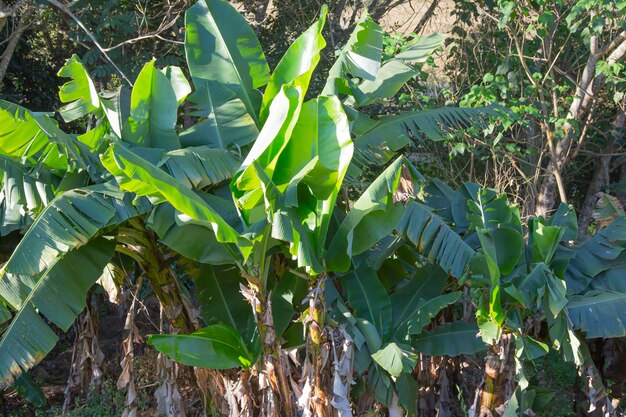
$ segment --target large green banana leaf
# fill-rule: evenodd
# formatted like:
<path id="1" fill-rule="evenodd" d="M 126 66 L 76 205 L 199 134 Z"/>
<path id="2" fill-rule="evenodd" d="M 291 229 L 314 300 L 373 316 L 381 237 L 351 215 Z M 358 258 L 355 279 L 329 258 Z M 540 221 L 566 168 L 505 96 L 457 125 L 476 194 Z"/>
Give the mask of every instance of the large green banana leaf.
<path id="1" fill-rule="evenodd" d="M 352 76 L 360 78 L 364 80 L 374 80 L 381 66 L 383 35 L 382 28 L 371 18 L 367 12 L 364 12 L 347 42 L 341 50 L 329 72 L 328 78 L 325 86 L 322 92 L 323 95 L 328 95 L 351 94 L 347 81 L 348 77 Z"/>
<path id="2" fill-rule="evenodd" d="M 434 265 L 427 265 L 417 269 L 409 281 L 404 285 L 397 287 L 391 298 L 393 325 L 395 330 L 401 327 L 419 310 L 421 302 L 440 296 L 443 291 L 447 281 L 447 274 L 440 268 Z"/>
<path id="3" fill-rule="evenodd" d="M 626 264 L 626 258 L 622 255 L 626 249 L 626 217 L 620 217 L 609 225 L 574 248 L 574 252 L 573 257 L 570 261 L 565 272 L 565 277 L 567 284 L 567 294 L 573 294 L 582 293 L 589 285 L 595 277 L 608 270 Z"/>
<path id="4" fill-rule="evenodd" d="M 237 245 L 238 249 L 245 258 L 250 254 L 251 244 L 244 238 L 230 225 L 208 204 L 197 194 L 168 174 L 134 153 L 118 145 L 113 145 L 102 157 L 103 164 L 109 172 L 114 175 L 122 189 L 133 192 L 140 196 L 146 196 L 156 204 L 167 201 L 179 211 L 195 222 L 212 230 L 219 242 Z M 233 251 L 237 250 L 229 246 Z"/>
<path id="5" fill-rule="evenodd" d="M 401 61 L 402 60 L 393 59 L 384 64 L 377 73 L 375 79 L 371 80 L 365 80 L 358 85 L 352 88 L 352 94 L 358 106 L 366 106 L 381 100 L 394 97 L 406 83 L 419 73 L 418 69 Z M 353 102 L 349 99 L 348 104 Z"/>
<path id="6" fill-rule="evenodd" d="M 252 342 L 256 331 L 256 326 L 250 305 L 241 294 L 241 285 L 245 285 L 245 281 L 241 276 L 239 269 L 232 265 L 216 266 L 202 265 L 189 272 L 196 283 L 197 296 L 201 307 L 201 316 L 206 324 L 210 325 L 219 324 L 225 324 L 237 330 L 243 337 L 245 341 Z"/>
<path id="7" fill-rule="evenodd" d="M 156 69 L 152 60 L 146 64 L 138 75 L 132 90 L 131 96 L 130 115 L 122 130 L 122 139 L 137 146 L 160 148 L 169 150 L 181 148 L 175 129 L 177 118 L 178 100 L 169 78 L 162 72 Z"/>
<path id="8" fill-rule="evenodd" d="M 64 331 L 68 330 L 72 323 L 85 306 L 85 297 L 88 290 L 102 274 L 103 270 L 113 255 L 114 242 L 103 238 L 99 238 L 57 257 L 40 273 L 32 275 L 25 275 L 20 272 L 12 273 L 7 271 L 15 270 L 15 262 L 10 261 L 5 267 L 0 284 L 0 296 L 17 312 L 0 340 L 0 376 L 2 380 L 1 386 L 10 385 L 16 377 L 36 364 L 54 347 L 59 338 L 40 316 L 38 312 Z"/>
<path id="9" fill-rule="evenodd" d="M 232 264 L 237 260 L 224 244 L 218 242 L 212 230 L 200 225 L 184 221 L 174 207 L 169 202 L 157 205 L 145 223 L 158 234 L 160 242 L 185 257 L 203 263 L 215 265 Z M 227 223 L 236 227 L 240 221 L 232 201 L 221 198 L 213 194 L 198 192 L 201 198 L 215 210 Z"/>
<path id="10" fill-rule="evenodd" d="M 191 105 L 190 115 L 203 118 L 189 128 L 180 133 L 181 145 L 185 147 L 207 145 L 211 147 L 224 150 L 232 147 L 241 148 L 255 140 L 259 132 L 255 122 L 242 101 L 238 98 L 233 90 L 215 81 L 194 79 L 195 90 L 188 100 Z"/>
<path id="11" fill-rule="evenodd" d="M 334 97 L 322 97 L 306 102 L 298 115 L 299 97 L 295 93 L 290 100 L 282 91 L 272 105 L 270 117 L 260 136 L 244 162 L 242 172 L 235 177 L 232 186 L 244 218 L 248 221 L 258 221 L 266 217 L 273 218 L 273 237 L 291 242 L 290 251 L 298 260 L 298 265 L 311 268 L 321 273 L 321 259 L 333 209 L 352 156 L 352 148 L 347 118 L 338 99 Z M 266 132 L 273 132 L 280 123 L 273 123 L 275 113 L 286 118 L 282 120 L 284 128 L 279 130 L 273 138 L 264 136 Z M 299 91 L 291 88 L 284 93 Z"/>
<path id="12" fill-rule="evenodd" d="M 398 378 L 402 373 L 411 373 L 417 362 L 417 355 L 412 350 L 410 346 L 406 346 L 398 345 L 395 341 L 387 344 L 384 348 L 372 354 L 372 358 L 385 370 L 391 375 Z"/>
<path id="13" fill-rule="evenodd" d="M 330 271 L 346 272 L 350 267 L 352 257 L 368 250 L 377 242 L 394 230 L 396 226 L 406 212 L 406 207 L 402 204 L 396 204 L 394 198 L 399 184 L 402 171 L 405 161 L 403 157 L 399 157 L 370 185 L 353 206 L 335 234 L 329 246 L 327 256 L 327 266 Z"/>
<path id="14" fill-rule="evenodd" d="M 418 139 L 424 138 L 437 141 L 444 139 L 446 133 L 472 126 L 481 126 L 485 117 L 497 115 L 496 107 L 466 108 L 449 107 L 431 110 L 405 112 L 397 115 L 381 117 L 371 128 L 356 137 L 355 142 L 355 160 L 356 168 L 361 169 L 369 165 L 381 165 L 387 162 L 401 149 L 410 143 L 412 135 Z"/>
<path id="15" fill-rule="evenodd" d="M 83 245 L 109 228 L 119 225 L 129 219 L 148 212 L 150 206 L 144 201 L 134 206 L 132 202 L 133 196 L 123 192 L 110 183 L 106 183 L 77 189 L 63 193 L 50 202 L 37 218 L 22 239 L 4 268 L 4 273 L 1 277 L 0 282 L 5 282 L 7 289 L 10 283 L 17 288 L 22 287 L 21 276 L 27 282 L 44 271 L 66 253 Z M 0 297 L 5 294 L 0 290 Z"/>
<path id="16" fill-rule="evenodd" d="M 29 225 L 36 216 L 54 197 L 54 189 L 59 185 L 60 179 L 43 167 L 30 167 L 0 154 L 0 177 L 2 181 L 2 187 L 0 191 L 0 236 L 4 236 L 13 231 L 22 229 Z"/>
<path id="17" fill-rule="evenodd" d="M 418 37 L 403 48 L 403 51 L 398 54 L 384 64 L 377 73 L 375 78 L 371 79 L 365 78 L 360 84 L 352 86 L 351 94 L 359 106 L 363 106 L 372 104 L 382 99 L 386 99 L 394 97 L 407 82 L 420 72 L 412 63 L 423 63 L 436 49 L 440 47 L 444 39 L 442 35 L 438 34 L 434 34 L 428 37 Z"/>
<path id="18" fill-rule="evenodd" d="M 55 120 L 43 113 L 35 113 L 15 104 L 0 100 L 0 154 L 14 158 L 26 158 L 34 164 L 40 164 L 54 172 L 62 175 L 68 170 L 72 171 L 77 169 L 86 171 L 95 179 L 99 179 L 98 174 L 100 163 L 96 156 L 91 153 L 88 146 L 80 142 L 77 138 L 62 131 Z"/>
<path id="19" fill-rule="evenodd" d="M 607 338 L 616 337 L 622 337 L 626 336 L 626 293 L 620 293 L 604 291 L 591 291 L 583 295 L 575 295 L 571 297 L 566 307 L 574 328 L 584 331 L 587 338 L 594 338 L 603 337 Z"/>
<path id="20" fill-rule="evenodd" d="M 68 167 L 67 156 L 62 153 L 56 143 L 52 143 L 36 120 L 43 118 L 42 114 L 34 113 L 18 105 L 0 99 L 0 153 L 15 158 L 34 158 L 52 170 L 65 171 Z"/>
<path id="21" fill-rule="evenodd" d="M 265 219 L 268 215 L 265 210 L 263 200 L 266 195 L 261 186 L 262 182 L 257 171 L 258 166 L 270 180 L 277 168 L 278 158 L 289 142 L 300 113 L 302 101 L 301 90 L 296 87 L 287 87 L 282 89 L 273 102 L 269 117 L 252 147 L 243 162 L 238 173 L 234 176 L 231 186 L 236 203 L 247 226 Z"/>
<path id="22" fill-rule="evenodd" d="M 185 365 L 214 369 L 227 369 L 241 367 L 248 368 L 254 363 L 256 356 L 255 352 L 250 352 L 240 335 L 235 329 L 226 325 L 220 324 L 207 327 L 188 335 L 177 335 L 165 334 L 149 336 L 148 343 L 158 350 L 176 361 Z"/>
<path id="23" fill-rule="evenodd" d="M 272 179 L 279 187 L 287 183 L 285 191 L 286 205 L 295 209 L 301 222 L 310 222 L 311 215 L 316 217 L 315 225 L 309 225 L 311 231 L 315 236 L 318 257 L 321 257 L 325 242 L 329 224 L 335 202 L 352 157 L 353 149 L 347 118 L 338 99 L 334 97 L 320 97 L 304 104 L 290 140 L 278 159 L 277 169 Z M 316 201 L 315 207 L 307 206 L 306 197 L 308 193 Z M 300 205 L 299 198 L 303 200 Z"/>
<path id="24" fill-rule="evenodd" d="M 261 99 L 260 94 L 256 89 L 265 85 L 269 80 L 269 69 L 263 52 L 254 32 L 242 15 L 228 2 L 221 0 L 201 0 L 186 11 L 185 20 L 186 33 L 185 50 L 189 69 L 197 89 L 207 88 L 212 92 L 213 84 L 220 84 L 232 90 L 245 106 L 249 115 L 256 121 L 258 120 L 258 111 Z M 196 79 L 216 82 L 200 86 Z M 216 108 L 227 101 L 219 101 L 212 103 Z"/>
<path id="25" fill-rule="evenodd" d="M 434 356 L 455 356 L 463 354 L 473 354 L 486 349 L 486 346 L 478 336 L 479 328 L 475 323 L 456 321 L 437 327 L 433 330 L 424 332 L 419 335 L 413 337 L 413 347 L 419 352 Z"/>
<path id="26" fill-rule="evenodd" d="M 427 257 L 430 261 L 435 263 L 447 272 L 458 278 L 462 276 L 469 261 L 475 253 L 471 246 L 466 243 L 455 231 L 425 205 L 417 202 L 411 202 L 401 220 L 397 225 L 396 230 L 407 237 L 413 243 L 417 246 L 418 251 Z"/>
<path id="27" fill-rule="evenodd" d="M 328 8 L 325 4 L 321 9 L 319 19 L 297 38 L 284 54 L 271 76 L 268 84 L 264 92 L 260 116 L 261 125 L 267 120 L 270 109 L 270 105 L 283 86 L 287 85 L 298 87 L 301 92 L 301 100 L 303 99 L 308 89 L 312 74 L 320 59 L 320 52 L 327 45 L 321 33 L 325 23 Z"/>
<path id="28" fill-rule="evenodd" d="M 374 325 L 380 337 L 384 339 L 389 333 L 392 327 L 392 308 L 391 301 L 384 287 L 379 280 L 375 272 L 364 263 L 341 278 L 341 283 L 347 291 L 348 300 L 357 317 L 365 319 Z"/>
<path id="29" fill-rule="evenodd" d="M 122 134 L 122 127 L 125 120 L 128 116 L 129 99 L 127 89 L 121 87 L 116 91 L 99 94 L 93 81 L 78 57 L 74 54 L 58 72 L 58 77 L 66 77 L 71 79 L 60 88 L 59 97 L 62 103 L 66 103 L 59 111 L 64 120 L 70 122 L 90 114 L 97 119 L 96 125 L 84 135 L 79 136 L 79 141 L 91 143 L 90 147 L 95 149 L 104 136 L 109 130 L 121 139 Z M 174 72 L 179 69 L 174 67 Z"/>
<path id="30" fill-rule="evenodd" d="M 58 111 L 66 122 L 71 122 L 93 112 L 97 117 L 103 115 L 103 107 L 101 104 L 101 98 L 96 89 L 95 85 L 78 57 L 74 54 L 57 73 L 58 77 L 64 77 L 71 78 L 71 81 L 66 82 L 59 90 L 59 97 L 62 103 L 68 103 Z"/>
<path id="31" fill-rule="evenodd" d="M 407 44 L 403 46 L 402 51 L 394 56 L 393 58 L 408 62 L 417 63 L 423 63 L 430 57 L 435 50 L 441 46 L 446 36 L 438 33 L 434 33 L 427 36 L 419 36 Z"/>
<path id="32" fill-rule="evenodd" d="M 409 335 L 420 334 L 423 330 L 439 312 L 448 306 L 458 301 L 462 294 L 461 292 L 452 292 L 426 299 L 420 299 L 416 304 L 415 312 L 413 314 L 407 321 L 407 329 Z"/>
<path id="33" fill-rule="evenodd" d="M 112 245 L 106 240 L 92 246 L 91 241 L 111 228 L 133 217 L 146 213 L 150 207 L 147 202 L 133 206 L 132 197 L 107 183 L 68 191 L 59 195 L 47 205 L 26 233 L 3 268 L 0 278 L 0 295 L 17 313 L 0 344 L 0 373 L 5 383 L 10 383 L 13 377 L 38 362 L 55 344 L 56 336 L 39 316 L 33 307 L 32 303 L 60 328 L 67 329 L 84 305 L 84 298 L 88 288 L 97 280 L 111 256 L 98 255 L 103 253 L 103 246 Z M 35 338 L 28 338 L 30 334 L 39 336 Z M 91 248 L 82 250 L 87 244 Z"/>
<path id="34" fill-rule="evenodd" d="M 240 162 L 233 153 L 219 149 L 213 149 L 207 146 L 200 146 L 174 150 L 166 153 L 160 162 L 174 178 L 189 188 L 200 189 L 216 185 L 232 178 L 240 165 Z"/>

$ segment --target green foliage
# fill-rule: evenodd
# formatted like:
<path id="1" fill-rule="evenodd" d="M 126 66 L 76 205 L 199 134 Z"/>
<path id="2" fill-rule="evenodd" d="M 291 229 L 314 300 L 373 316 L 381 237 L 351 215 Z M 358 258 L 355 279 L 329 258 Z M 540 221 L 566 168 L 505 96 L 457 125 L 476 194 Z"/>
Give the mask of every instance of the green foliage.
<path id="1" fill-rule="evenodd" d="M 341 329 L 354 345 L 354 371 L 374 399 L 388 408 L 401 406 L 415 415 L 417 384 L 412 375 L 419 356 L 475 355 L 506 336 L 514 341 L 519 386 L 508 410 L 544 402 L 548 395 L 528 385 L 523 369 L 555 348 L 579 364 L 587 358 L 583 337 L 624 337 L 625 296 L 611 267 L 624 267 L 623 217 L 587 240 L 578 241 L 573 213 L 565 206 L 549 219 L 533 218 L 524 223 L 518 208 L 494 190 L 467 181 L 456 189 L 420 173 L 407 157 L 398 154 L 404 147 L 445 140 L 453 130 L 485 128 L 488 118 L 500 115 L 498 106 L 428 109 L 377 117 L 375 109 L 394 100 L 405 84 L 419 74 L 419 67 L 442 42 L 442 36 L 419 37 L 399 48 L 384 45 L 380 27 L 365 14 L 330 70 L 322 96 L 309 98 L 314 72 L 321 61 L 327 10 L 295 40 L 271 73 L 256 34 L 230 4 L 221 0 L 202 0 L 187 11 L 185 49 L 192 83 L 174 66 L 158 69 L 153 59 L 142 67 L 126 104 L 126 92 L 100 96 L 80 60 L 73 56 L 59 73 L 71 79 L 61 88 L 62 116 L 66 121 L 90 120 L 88 130 L 79 135 L 65 134 L 49 115 L 32 112 L 7 102 L 0 103 L 0 148 L 5 178 L 22 185 L 40 181 L 33 168 L 45 169 L 55 185 L 29 201 L 26 185 L 17 188 L 5 205 L 5 212 L 24 206 L 34 220 L 0 276 L 1 315 L 8 323 L 0 341 L 0 372 L 6 385 L 36 363 L 53 347 L 57 339 L 40 314 L 65 331 L 83 308 L 85 294 L 108 266 L 115 249 L 135 259 L 141 255 L 128 250 L 134 220 L 156 232 L 162 249 L 176 252 L 192 278 L 204 328 L 189 334 L 150 335 L 149 344 L 182 364 L 213 369 L 265 367 L 287 346 L 307 350 L 305 356 L 315 357 L 324 329 Z M 545 321 L 549 335 L 529 336 L 526 322 Z M 502 4 L 501 26 L 513 17 L 514 4 Z M 352 203 L 347 190 L 361 180 L 364 191 Z M 476 319 L 461 313 L 461 303 L 477 306 Z M 8 228 L 29 225 L 24 219 L 9 219 Z M 547 25 L 555 24 L 547 14 L 540 19 Z M 372 182 L 362 171 L 371 170 Z M 487 85 L 496 78 L 484 76 Z"/>
<path id="2" fill-rule="evenodd" d="M 426 331 L 416 336 L 414 340 L 414 347 L 419 351 L 429 355 L 437 356 L 446 355 L 453 356 L 463 354 L 473 354 L 486 348 L 478 336 L 478 328 L 475 324 L 463 322 L 451 322 L 430 331 Z"/>
<path id="3" fill-rule="evenodd" d="M 4 271 L 0 286 L 0 294 L 9 306 L 17 311 L 8 327 L 3 331 L 0 349 L 3 359 L 0 369 L 3 385 L 9 385 L 17 377 L 41 360 L 54 346 L 59 338 L 38 314 L 38 311 L 58 327 L 66 331 L 85 306 L 85 294 L 98 278 L 113 254 L 113 244 L 103 239 L 99 239 L 68 253 L 62 258 L 58 258 L 40 275 L 33 280 L 25 279 L 29 275 L 18 275 L 17 271 L 13 273 Z M 67 277 L 73 277 L 72 284 L 68 286 Z"/>
<path id="4" fill-rule="evenodd" d="M 253 364 L 256 355 L 249 352 L 239 333 L 234 328 L 220 324 L 207 327 L 188 335 L 151 335 L 148 340 L 148 344 L 152 345 L 159 351 L 179 362 L 186 365 L 214 369 L 228 369 L 238 367 L 247 368 Z"/>

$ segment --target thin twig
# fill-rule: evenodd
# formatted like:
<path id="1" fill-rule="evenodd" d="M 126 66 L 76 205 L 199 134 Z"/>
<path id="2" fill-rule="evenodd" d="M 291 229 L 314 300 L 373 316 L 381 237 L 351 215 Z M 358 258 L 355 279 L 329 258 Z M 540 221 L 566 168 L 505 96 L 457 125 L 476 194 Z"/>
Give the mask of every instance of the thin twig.
<path id="1" fill-rule="evenodd" d="M 177 17 L 165 25 L 153 32 L 138 36 L 138 37 L 121 42 L 116 45 L 106 48 L 104 48 L 104 51 L 108 52 L 118 48 L 127 44 L 132 44 L 142 40 L 149 39 L 155 37 L 163 40 L 170 41 L 159 36 L 164 31 L 172 27 L 176 23 Z"/>
<path id="2" fill-rule="evenodd" d="M 87 35 L 95 45 L 99 51 L 103 54 L 106 59 L 114 68 L 127 83 L 131 86 L 133 85 L 132 83 L 121 70 L 108 55 L 105 50 L 98 41 L 90 30 L 84 25 L 80 19 L 63 4 L 56 0 L 46 0 L 51 4 L 72 18 L 78 25 Z"/>

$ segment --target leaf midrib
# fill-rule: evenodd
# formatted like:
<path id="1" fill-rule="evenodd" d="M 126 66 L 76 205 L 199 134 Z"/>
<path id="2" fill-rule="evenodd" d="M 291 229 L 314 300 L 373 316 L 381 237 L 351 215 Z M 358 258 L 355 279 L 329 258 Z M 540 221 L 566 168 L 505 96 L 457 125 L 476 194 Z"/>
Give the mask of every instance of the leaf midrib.
<path id="1" fill-rule="evenodd" d="M 227 52 L 229 58 L 235 73 L 239 81 L 243 91 L 242 96 L 245 101 L 245 105 L 250 115 L 253 119 L 255 124 L 259 122 L 255 113 L 250 111 L 254 108 L 250 99 L 247 89 L 247 87 L 240 73 L 240 71 L 234 60 L 230 49 L 225 41 L 220 28 L 214 18 L 211 10 L 208 3 L 204 3 L 207 5 L 207 10 L 209 11 L 208 16 L 212 24 L 217 30 L 219 34 L 219 41 Z"/>

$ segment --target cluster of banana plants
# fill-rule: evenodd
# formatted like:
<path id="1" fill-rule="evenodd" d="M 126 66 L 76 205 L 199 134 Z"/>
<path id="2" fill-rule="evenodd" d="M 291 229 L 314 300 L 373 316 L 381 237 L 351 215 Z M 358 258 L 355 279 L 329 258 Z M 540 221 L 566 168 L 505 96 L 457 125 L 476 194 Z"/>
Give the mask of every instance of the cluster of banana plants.
<path id="1" fill-rule="evenodd" d="M 592 237 L 578 241 L 575 214 L 564 205 L 549 219 L 536 218 L 522 224 L 518 211 L 494 191 L 469 182 L 454 190 L 436 179 L 425 178 L 400 151 L 414 141 L 442 139 L 449 133 L 498 114 L 498 108 L 445 108 L 380 116 L 372 114 L 417 74 L 419 65 L 442 43 L 439 35 L 415 39 L 394 57 L 382 62 L 382 29 L 365 13 L 331 69 L 321 95 L 312 98 L 308 89 L 323 48 L 326 11 L 294 42 L 272 72 L 253 30 L 231 5 L 222 0 L 201 0 L 187 11 L 185 49 L 190 80 L 179 67 L 156 68 L 154 61 L 146 64 L 129 92 L 125 88 L 100 94 L 77 56 L 70 58 L 58 74 L 69 79 L 60 89 L 62 120 L 88 124 L 83 134 L 66 134 L 52 117 L 0 100 L 0 158 L 3 179 L 1 233 L 26 232 L 0 274 L 0 374 L 4 387 L 12 384 L 54 348 L 58 338 L 50 323 L 66 332 L 85 306 L 85 295 L 107 269 L 124 260 L 137 262 L 168 318 L 170 333 L 150 336 L 149 344 L 181 364 L 213 370 L 206 409 L 215 415 L 316 416 L 375 414 L 428 415 L 447 406 L 425 400 L 444 379 L 424 365 L 442 357 L 480 354 L 485 376 L 475 400 L 468 398 L 475 416 L 501 408 L 510 416 L 543 406 L 547 395 L 524 378 L 524 369 L 553 348 L 585 369 L 594 369 L 583 338 L 625 336 L 626 288 L 619 277 L 626 264 L 626 220 L 619 219 Z M 191 291 L 202 312 L 197 320 L 165 253 L 173 251 L 194 281 Z M 370 183 L 363 184 L 365 171 L 382 172 Z M 349 197 L 363 188 L 355 202 Z"/>

